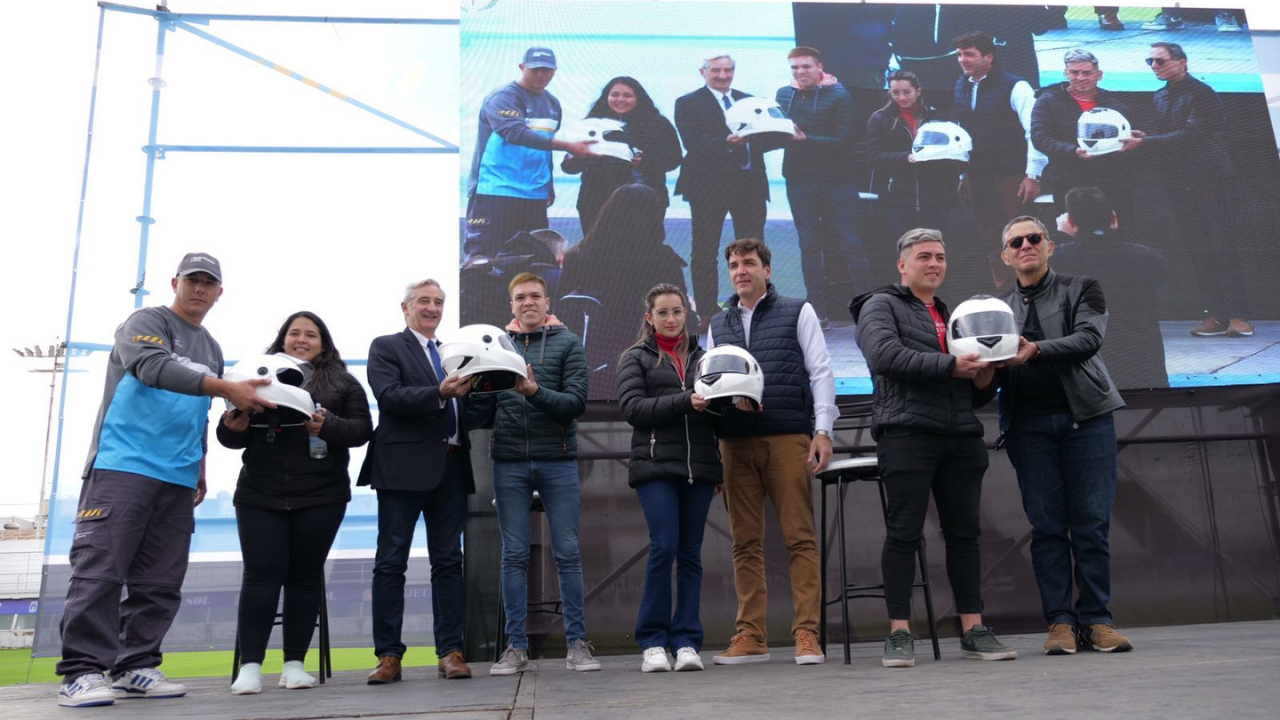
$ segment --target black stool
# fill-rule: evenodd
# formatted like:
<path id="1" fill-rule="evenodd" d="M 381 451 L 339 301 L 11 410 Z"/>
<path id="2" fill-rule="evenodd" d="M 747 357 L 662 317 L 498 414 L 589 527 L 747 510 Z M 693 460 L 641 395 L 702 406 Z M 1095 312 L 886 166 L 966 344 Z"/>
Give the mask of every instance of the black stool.
<path id="1" fill-rule="evenodd" d="M 323 576 L 321 582 L 321 600 L 316 622 L 319 638 L 319 670 L 318 677 L 321 684 L 325 683 L 327 678 L 332 678 L 332 669 L 331 652 L 327 606 L 327 590 Z M 233 657 L 232 683 L 237 679 L 240 665 L 240 634 L 237 626 Z M 272 627 L 281 625 L 283 620 L 283 614 L 276 612 Z"/>
<path id="2" fill-rule="evenodd" d="M 505 610 L 502 594 L 502 585 L 500 580 L 499 587 L 499 593 L 496 617 L 496 630 L 494 646 L 494 663 L 498 662 L 505 647 Z M 527 614 L 546 614 L 563 616 L 562 601 L 558 600 L 534 601 L 527 604 Z M 535 490 L 532 495 L 531 506 L 531 513 L 545 513 L 545 509 L 539 492 Z M 493 502 L 496 508 L 496 498 Z"/>
<path id="3" fill-rule="evenodd" d="M 822 482 L 821 507 L 821 568 L 822 602 L 819 641 L 825 652 L 826 646 L 826 611 L 828 606 L 840 602 L 842 608 L 844 663 L 851 664 L 849 600 L 863 598 L 884 598 L 884 583 L 850 583 L 847 576 L 844 502 L 846 485 L 859 481 L 875 482 L 879 491 L 881 508 L 887 524 L 888 505 L 883 482 L 879 474 L 877 457 L 848 458 L 830 463 L 818 476 Z M 837 522 L 839 549 L 841 593 L 839 598 L 828 599 L 827 586 L 828 545 L 826 540 L 827 518 L 827 489 L 832 486 L 836 487 L 837 501 Z M 932 600 L 925 544 L 922 536 L 918 551 L 918 558 L 921 580 L 912 584 L 912 588 L 923 588 L 930 633 L 935 660 L 940 660 L 940 649 L 936 631 L 936 622 Z"/>

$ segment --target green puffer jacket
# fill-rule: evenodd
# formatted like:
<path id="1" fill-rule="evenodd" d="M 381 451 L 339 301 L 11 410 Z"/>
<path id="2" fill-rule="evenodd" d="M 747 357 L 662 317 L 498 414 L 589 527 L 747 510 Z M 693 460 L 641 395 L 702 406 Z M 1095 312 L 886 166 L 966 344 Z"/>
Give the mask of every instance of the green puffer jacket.
<path id="1" fill-rule="evenodd" d="M 467 407 L 471 427 L 492 427 L 491 456 L 495 461 L 560 460 L 576 458 L 577 418 L 585 412 L 588 380 L 588 370 L 584 348 L 577 336 L 552 317 L 549 324 L 530 334 L 507 327 L 511 340 L 532 368 L 539 390 L 528 399 L 513 391 L 477 396 L 469 400 Z"/>

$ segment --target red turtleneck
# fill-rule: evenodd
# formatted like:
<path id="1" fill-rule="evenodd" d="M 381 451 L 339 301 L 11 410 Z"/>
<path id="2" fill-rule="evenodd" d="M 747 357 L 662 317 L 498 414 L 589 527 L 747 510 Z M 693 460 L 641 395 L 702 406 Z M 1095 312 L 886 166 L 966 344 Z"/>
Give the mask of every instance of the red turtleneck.
<path id="1" fill-rule="evenodd" d="M 677 345 L 683 337 L 683 333 L 673 338 L 668 338 L 656 333 L 654 336 L 660 350 L 670 356 L 673 360 L 680 378 L 683 382 L 684 374 L 683 359 L 676 354 L 675 350 Z"/>
<path id="2" fill-rule="evenodd" d="M 919 117 L 916 111 L 920 106 L 911 110 L 899 108 L 900 114 L 907 125 L 912 137 L 915 138 L 919 123 Z"/>

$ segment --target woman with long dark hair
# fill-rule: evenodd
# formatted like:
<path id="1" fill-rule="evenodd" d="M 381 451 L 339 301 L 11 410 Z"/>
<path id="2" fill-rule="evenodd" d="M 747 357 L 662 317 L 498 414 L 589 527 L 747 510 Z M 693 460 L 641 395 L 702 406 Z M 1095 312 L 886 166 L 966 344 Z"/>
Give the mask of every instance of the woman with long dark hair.
<path id="1" fill-rule="evenodd" d="M 244 567 L 238 614 L 238 635 L 242 661 L 232 694 L 256 694 L 262 689 L 262 666 L 282 588 L 284 593 L 283 620 L 284 664 L 279 686 L 289 689 L 311 688 L 317 680 L 305 672 L 302 664 L 311 641 L 321 600 L 324 564 L 350 501 L 349 449 L 365 444 L 372 435 L 372 421 L 365 390 L 347 370 L 325 323 L 316 314 L 304 310 L 288 316 L 266 354 L 282 353 L 311 364 L 313 371 L 304 387 L 318 406 L 314 414 L 299 425 L 253 424 L 249 415 L 233 410 L 223 414 L 216 431 L 219 442 L 230 449 L 244 449 L 234 500 Z"/>
<path id="2" fill-rule="evenodd" d="M 650 539 L 650 549 L 635 636 L 644 653 L 641 668 L 644 672 L 671 671 L 668 649 L 676 658 L 675 671 L 703 670 L 700 652 L 704 635 L 699 614 L 702 577 L 701 550 L 708 509 L 723 476 L 713 419 L 704 411 L 710 402 L 693 390 L 695 367 L 703 353 L 691 328 L 687 296 L 679 287 L 660 283 L 646 293 L 644 321 L 639 338 L 618 362 L 618 396 L 625 420 L 634 428 L 629 465 L 629 485 L 635 489 L 646 518 Z M 672 608 L 671 569 L 676 566 L 676 598 Z"/>
<path id="3" fill-rule="evenodd" d="M 605 202 L 619 186 L 638 182 L 649 186 L 657 192 L 661 208 L 665 209 L 669 203 L 666 174 L 680 165 L 682 158 L 681 146 L 674 127 L 659 111 L 654 102 L 639 82 L 632 77 L 620 76 L 609 80 L 585 117 L 621 120 L 625 125 L 622 141 L 630 145 L 637 155 L 630 163 L 611 157 L 581 157 L 567 155 L 562 163 L 562 171 L 571 174 L 583 174 L 577 205 L 583 234 L 589 232 Z"/>
<path id="4" fill-rule="evenodd" d="M 590 375 L 588 399 L 613 399 L 616 386 L 614 361 L 633 341 L 626 328 L 642 307 L 639 301 L 655 283 L 662 282 L 685 288 L 685 261 L 664 242 L 663 211 L 656 191 L 644 184 L 627 184 L 616 189 L 605 204 L 585 238 L 565 254 L 560 284 L 561 294 L 592 297 L 601 304 L 592 318 L 585 343 L 591 367 L 605 366 Z"/>
<path id="5" fill-rule="evenodd" d="M 915 73 L 898 69 L 889 75 L 888 102 L 869 117 L 865 146 L 867 159 L 873 168 L 872 191 L 878 193 L 886 222 L 886 236 L 897 237 L 908 229 L 918 227 L 949 228 L 949 216 L 956 203 L 959 176 L 962 164 L 941 159 L 918 164 L 911 150 L 918 127 L 928 121 L 948 119 L 925 101 L 920 82 Z"/>

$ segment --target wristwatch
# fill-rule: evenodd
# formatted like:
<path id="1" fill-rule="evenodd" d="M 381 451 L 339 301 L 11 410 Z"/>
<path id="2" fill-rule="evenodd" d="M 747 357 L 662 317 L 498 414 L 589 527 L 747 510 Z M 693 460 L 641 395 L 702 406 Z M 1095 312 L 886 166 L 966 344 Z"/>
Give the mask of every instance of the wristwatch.
<path id="1" fill-rule="evenodd" d="M 819 435 L 824 436 L 830 440 L 834 437 L 833 436 L 832 432 L 824 429 L 815 429 L 815 435 Z"/>

